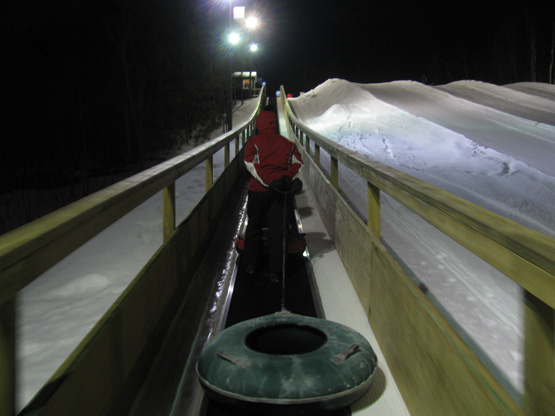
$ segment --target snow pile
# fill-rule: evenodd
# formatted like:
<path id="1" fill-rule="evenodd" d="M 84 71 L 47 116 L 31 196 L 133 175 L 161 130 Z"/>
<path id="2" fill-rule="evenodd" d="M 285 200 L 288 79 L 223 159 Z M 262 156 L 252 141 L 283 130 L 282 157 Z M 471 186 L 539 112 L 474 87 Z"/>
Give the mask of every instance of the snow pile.
<path id="1" fill-rule="evenodd" d="M 423 180 L 552 237 L 555 237 L 555 177 L 541 171 L 536 167 L 496 150 L 497 146 L 485 146 L 452 130 L 379 100 L 368 90 L 343 80 L 330 80 L 292 102 L 295 110 L 302 120 L 315 130 L 345 146 L 371 158 Z M 555 127 L 542 124 L 541 129 L 552 132 L 551 155 L 555 155 Z M 511 117 L 517 126 L 522 125 L 522 118 L 497 112 L 505 124 Z M 424 88 L 435 94 L 434 88 L 417 84 L 416 88 Z M 529 141 L 521 144 L 530 155 Z M 456 121 L 460 116 L 458 112 L 452 111 L 452 119 Z M 463 102 L 458 111 L 462 113 L 469 103 Z M 536 159 L 544 158 L 544 152 L 537 152 Z M 395 83 L 380 85 L 384 88 Z M 418 83 L 407 83 L 411 86 Z"/>
<path id="2" fill-rule="evenodd" d="M 533 95 L 513 89 L 508 86 L 499 86 L 477 81 L 457 81 L 446 85 L 436 87 L 436 88 L 449 94 L 517 116 L 522 117 L 542 123 L 555 125 L 555 88 L 551 99 L 545 97 Z M 544 86 L 555 87 L 549 84 L 543 84 Z"/>

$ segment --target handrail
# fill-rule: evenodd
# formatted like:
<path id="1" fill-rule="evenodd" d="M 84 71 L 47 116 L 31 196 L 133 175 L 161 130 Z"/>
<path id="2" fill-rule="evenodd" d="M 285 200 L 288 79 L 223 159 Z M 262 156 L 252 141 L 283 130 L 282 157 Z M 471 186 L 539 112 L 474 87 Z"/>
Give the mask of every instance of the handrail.
<path id="1" fill-rule="evenodd" d="M 289 117 L 298 135 L 304 135 L 329 153 L 333 161 L 339 161 L 365 179 L 371 184 L 394 198 L 452 238 L 491 264 L 552 308 L 555 308 L 555 239 L 524 226 L 416 178 L 383 164 L 342 146 L 318 133 L 302 123 L 291 111 Z M 489 253 L 487 248 L 478 243 L 487 241 L 505 252 L 504 259 L 499 259 Z M 511 261 L 504 261 L 507 257 Z"/>
<path id="2" fill-rule="evenodd" d="M 235 139 L 237 151 L 239 138 L 250 137 L 254 131 L 254 121 L 262 101 L 261 94 L 257 109 L 249 121 L 229 132 L 191 150 L 79 200 L 47 215 L 0 236 L 0 304 L 7 300 L 53 265 L 83 244 L 95 235 L 126 214 L 156 193 L 171 185 L 174 181 L 210 157 L 224 146 L 228 146 Z M 71 239 L 69 246 L 59 241 Z M 35 264 L 36 258 L 40 258 L 40 265 Z"/>
<path id="3" fill-rule="evenodd" d="M 550 413 L 554 407 L 555 375 L 554 329 L 555 313 L 555 239 L 519 224 L 434 186 L 348 149 L 316 132 L 299 120 L 290 104 L 287 100 L 285 104 L 286 117 L 293 132 L 308 155 L 312 155 L 309 141 L 313 141 L 313 157 L 315 165 L 320 168 L 320 147 L 329 153 L 331 160 L 330 182 L 332 187 L 339 191 L 338 165 L 339 161 L 367 181 L 368 189 L 368 211 L 367 230 L 375 241 L 380 241 L 380 193 L 383 191 L 513 280 L 526 291 L 523 297 L 524 321 L 524 393 L 522 397 L 522 407 L 527 414 L 541 415 Z M 281 96 L 286 96 L 282 86 Z M 361 277 L 351 276 L 355 280 Z M 370 295 L 362 293 L 363 297 Z"/>
<path id="4" fill-rule="evenodd" d="M 75 202 L 19 228 L 0 236 L 0 415 L 15 415 L 15 374 L 16 316 L 15 295 L 23 288 L 76 249 L 159 191 L 163 190 L 163 229 L 164 239 L 161 247 L 165 247 L 175 231 L 175 181 L 206 160 L 206 191 L 210 189 L 213 183 L 212 160 L 213 154 L 225 147 L 224 163 L 226 168 L 230 165 L 230 143 L 235 140 L 235 156 L 239 153 L 240 147 L 254 134 L 256 117 L 264 104 L 265 92 L 259 96 L 257 107 L 248 121 L 229 132 L 176 157 L 128 178 Z"/>

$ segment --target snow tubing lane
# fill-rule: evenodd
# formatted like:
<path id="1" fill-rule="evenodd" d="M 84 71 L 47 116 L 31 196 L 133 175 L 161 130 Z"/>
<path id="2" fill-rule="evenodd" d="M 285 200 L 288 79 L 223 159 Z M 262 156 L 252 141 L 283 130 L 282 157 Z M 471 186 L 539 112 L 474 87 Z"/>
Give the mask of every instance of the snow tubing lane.
<path id="1" fill-rule="evenodd" d="M 359 398 L 370 388 L 377 365 L 377 358 L 371 346 L 362 335 L 350 328 L 331 321 L 293 314 L 287 311 L 277 313 L 241 322 L 226 329 L 207 343 L 197 364 L 197 372 L 201 383 L 208 397 L 227 406 L 240 407 L 246 410 L 270 412 L 279 408 L 289 411 L 302 408 L 302 414 L 340 409 L 351 404 Z"/>

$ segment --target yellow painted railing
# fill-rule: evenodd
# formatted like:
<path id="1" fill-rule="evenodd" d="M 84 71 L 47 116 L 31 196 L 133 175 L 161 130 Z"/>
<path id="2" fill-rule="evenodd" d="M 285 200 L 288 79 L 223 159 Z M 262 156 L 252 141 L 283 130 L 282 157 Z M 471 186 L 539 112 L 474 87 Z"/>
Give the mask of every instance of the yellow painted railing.
<path id="1" fill-rule="evenodd" d="M 133 282 L 135 292 L 144 292 L 134 297 L 142 301 L 126 300 L 128 305 L 136 301 L 135 311 L 143 316 L 149 305 L 148 292 L 159 289 L 162 298 L 173 299 L 176 288 L 183 286 L 181 275 L 193 262 L 195 247 L 190 247 L 192 241 L 205 242 L 218 208 L 224 206 L 232 181 L 243 166 L 235 159 L 234 173 L 227 175 L 230 164 L 230 144 L 235 142 L 235 156 L 240 155 L 241 145 L 253 135 L 255 118 L 264 102 L 265 94 L 261 94 L 256 111 L 247 122 L 231 131 L 192 150 L 104 189 L 19 228 L 0 237 L 0 416 L 15 415 L 16 378 L 16 301 L 18 292 L 40 275 L 104 229 L 159 191 L 163 191 L 163 244 Z M 135 337 L 140 347 L 149 334 L 143 334 L 147 325 L 153 330 L 158 327 L 157 319 L 168 311 L 159 305 L 162 299 L 155 299 L 146 319 L 152 320 L 146 323 L 137 320 L 136 328 L 115 329 L 108 322 L 125 318 L 118 316 L 129 306 L 123 305 L 122 298 L 131 297 L 127 290 L 105 316 L 67 360 L 48 383 L 52 385 L 65 384 L 59 389 L 67 391 L 59 397 L 72 397 L 77 384 L 65 382 L 77 373 L 76 368 L 81 364 L 76 357 L 97 352 L 98 366 L 92 359 L 86 363 L 92 368 L 79 370 L 84 374 L 102 370 L 104 374 L 98 375 L 97 380 L 110 380 L 105 384 L 113 389 L 123 386 L 125 379 L 116 385 L 112 384 L 116 370 L 110 369 L 109 362 L 104 368 L 100 361 L 112 355 L 104 349 L 115 350 L 114 339 L 123 337 L 125 332 L 129 332 L 129 338 Z M 206 191 L 212 195 L 203 199 L 184 222 L 176 228 L 175 209 L 175 181 L 202 162 L 206 162 Z M 212 155 L 225 147 L 223 179 L 217 189 L 213 188 Z M 96 403 L 75 408 L 76 415 L 94 414 Z M 131 371 L 133 363 L 122 362 L 115 365 L 127 368 L 116 375 L 121 379 Z M 171 277 L 167 283 L 158 278 L 149 278 L 158 268 Z M 106 391 L 106 404 L 109 396 L 117 393 Z M 44 414 L 61 414 L 46 410 Z M 137 349 L 137 358 L 143 352 Z M 97 342 L 104 337 L 107 342 Z M 181 236 L 176 236 L 179 229 Z"/>
<path id="2" fill-rule="evenodd" d="M 307 162 L 309 186 L 313 188 L 324 221 L 353 283 L 403 395 L 412 414 L 505 414 L 554 415 L 555 403 L 554 309 L 555 305 L 555 240 L 424 182 L 341 146 L 309 128 L 296 117 L 288 101 L 285 106 L 289 127 L 298 140 Z M 495 379 L 439 312 L 419 289 L 380 240 L 380 192 L 386 193 L 509 277 L 524 289 L 525 331 L 525 385 L 522 400 L 515 400 Z M 368 220 L 364 221 L 344 200 L 339 193 L 339 162 L 366 180 L 368 196 Z M 322 148 L 331 156 L 331 171 L 329 179 L 320 169 L 320 154 Z M 282 87 L 281 96 L 286 96 Z"/>

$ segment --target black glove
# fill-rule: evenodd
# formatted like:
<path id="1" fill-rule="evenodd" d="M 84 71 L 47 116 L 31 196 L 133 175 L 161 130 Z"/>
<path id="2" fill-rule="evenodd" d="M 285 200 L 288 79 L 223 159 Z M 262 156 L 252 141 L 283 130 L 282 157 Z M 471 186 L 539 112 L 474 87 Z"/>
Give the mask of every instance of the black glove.
<path id="1" fill-rule="evenodd" d="M 292 192 L 296 194 L 300 193 L 301 192 L 303 187 L 303 182 L 298 178 L 296 178 L 292 180 Z"/>
<path id="2" fill-rule="evenodd" d="M 276 179 L 273 180 L 270 186 L 271 189 L 277 192 L 282 193 L 288 193 L 292 191 L 292 183 L 291 178 L 287 177 L 288 176 L 283 176 L 283 177 Z"/>

